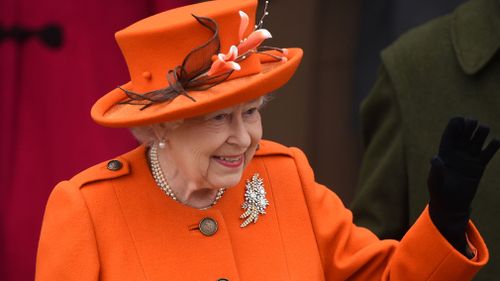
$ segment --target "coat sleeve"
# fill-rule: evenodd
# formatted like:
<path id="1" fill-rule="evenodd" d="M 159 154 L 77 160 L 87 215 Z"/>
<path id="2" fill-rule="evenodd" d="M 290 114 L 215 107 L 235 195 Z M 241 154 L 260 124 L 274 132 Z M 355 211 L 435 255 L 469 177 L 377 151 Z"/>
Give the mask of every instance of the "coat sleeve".
<path id="1" fill-rule="evenodd" d="M 356 224 L 369 228 L 381 238 L 401 239 L 409 227 L 408 184 L 408 179 L 405 162 L 402 132 L 402 118 L 399 103 L 396 97 L 394 88 L 384 66 L 382 66 L 377 80 L 371 93 L 362 105 L 361 109 L 365 150 L 360 176 L 358 190 L 351 206 Z"/>
<path id="2" fill-rule="evenodd" d="M 345 208 L 340 199 L 327 188 L 315 182 L 313 173 L 303 153 L 297 149 L 292 149 L 300 176 L 305 198 L 319 251 L 326 279 L 330 281 L 351 280 L 403 280 L 407 281 L 440 280 L 471 280 L 480 268 L 485 265 L 489 257 L 484 242 L 472 223 L 469 226 L 468 236 L 471 243 L 478 251 L 475 260 L 469 260 L 451 246 L 433 225 L 426 209 L 400 242 L 393 240 L 380 240 L 371 232 L 367 229 L 353 224 L 351 212 Z"/>
<path id="3" fill-rule="evenodd" d="M 73 281 L 77 280 L 88 281 L 97 281 L 99 278 L 99 265 L 98 254 L 95 236 L 91 219 L 87 207 L 78 187 L 74 186 L 69 182 L 61 182 L 55 187 L 50 196 L 45 211 L 39 243 L 37 256 L 35 281 Z"/>

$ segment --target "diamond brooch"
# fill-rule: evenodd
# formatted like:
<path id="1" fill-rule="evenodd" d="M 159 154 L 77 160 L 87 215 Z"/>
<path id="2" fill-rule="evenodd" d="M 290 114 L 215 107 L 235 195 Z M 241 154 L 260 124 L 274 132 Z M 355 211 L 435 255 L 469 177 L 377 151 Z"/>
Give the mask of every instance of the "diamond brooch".
<path id="1" fill-rule="evenodd" d="M 245 200 L 241 207 L 246 211 L 239 217 L 246 220 L 240 225 L 241 228 L 245 227 L 251 223 L 251 222 L 256 223 L 260 215 L 266 214 L 265 210 L 269 204 L 269 202 L 266 198 L 266 191 L 265 191 L 262 178 L 259 178 L 259 174 L 257 173 L 252 176 L 251 180 L 247 179 L 246 183 Z"/>

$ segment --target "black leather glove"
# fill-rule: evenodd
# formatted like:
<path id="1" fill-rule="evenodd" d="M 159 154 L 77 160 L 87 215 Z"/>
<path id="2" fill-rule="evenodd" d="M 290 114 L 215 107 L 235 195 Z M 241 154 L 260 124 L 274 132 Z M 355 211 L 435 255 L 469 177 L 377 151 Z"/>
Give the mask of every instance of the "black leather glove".
<path id="1" fill-rule="evenodd" d="M 428 187 L 430 196 L 429 211 L 431 219 L 440 232 L 452 246 L 466 256 L 471 256 L 468 252 L 465 234 L 467 225 L 470 215 L 470 207 L 483 173 L 488 163 L 500 147 L 500 141 L 494 138 L 483 151 L 482 149 L 489 132 L 489 126 L 479 125 L 476 120 L 454 117 L 449 122 L 442 136 L 438 155 L 433 157 L 428 178 Z"/>

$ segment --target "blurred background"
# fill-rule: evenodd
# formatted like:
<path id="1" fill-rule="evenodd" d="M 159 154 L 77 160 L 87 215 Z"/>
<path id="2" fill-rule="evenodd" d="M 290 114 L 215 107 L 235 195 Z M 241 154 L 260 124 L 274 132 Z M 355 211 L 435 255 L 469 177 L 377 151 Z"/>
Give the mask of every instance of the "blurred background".
<path id="1" fill-rule="evenodd" d="M 37 242 L 45 204 L 51 190 L 55 184 L 92 165 L 126 152 L 137 145 L 127 130 L 102 128 L 92 122 L 89 113 L 91 105 L 109 90 L 128 81 L 127 69 L 113 36 L 114 32 L 140 19 L 160 11 L 199 1 L 181 0 L 106 1 L 90 0 L 0 0 L 0 258 L 0 280 L 33 280 Z M 273 35 L 271 45 L 283 47 L 302 47 L 305 52 L 303 62 L 293 79 L 275 94 L 275 98 L 264 110 L 264 137 L 291 146 L 297 146 L 305 151 L 315 171 L 317 180 L 333 189 L 348 205 L 356 189 L 356 181 L 362 155 L 362 146 L 359 133 L 358 109 L 361 101 L 369 92 L 376 77 L 380 51 L 405 31 L 432 18 L 449 12 L 463 1 L 457 0 L 440 1 L 380 0 L 271 0 L 264 25 Z"/>

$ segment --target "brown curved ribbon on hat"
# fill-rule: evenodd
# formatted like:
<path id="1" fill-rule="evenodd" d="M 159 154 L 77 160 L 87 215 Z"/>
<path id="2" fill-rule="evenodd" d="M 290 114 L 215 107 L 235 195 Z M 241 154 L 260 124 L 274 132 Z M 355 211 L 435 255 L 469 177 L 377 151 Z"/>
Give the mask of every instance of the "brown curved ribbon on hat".
<path id="1" fill-rule="evenodd" d="M 226 80 L 231 74 L 233 70 L 227 72 L 216 76 L 210 76 L 204 75 L 210 68 L 212 64 L 212 56 L 217 55 L 220 51 L 220 40 L 218 34 L 218 25 L 213 19 L 192 15 L 201 25 L 213 32 L 213 36 L 206 42 L 190 51 L 183 61 L 182 66 L 178 66 L 173 69 L 168 71 L 167 75 L 167 79 L 169 86 L 164 88 L 148 92 L 141 94 L 119 87 L 127 95 L 128 99 L 117 104 L 143 105 L 140 110 L 143 110 L 154 104 L 169 101 L 180 95 L 184 95 L 194 101 L 197 101 L 186 92 L 189 90 L 205 90 L 214 86 Z"/>

